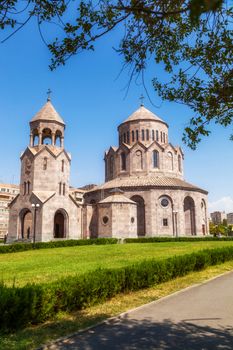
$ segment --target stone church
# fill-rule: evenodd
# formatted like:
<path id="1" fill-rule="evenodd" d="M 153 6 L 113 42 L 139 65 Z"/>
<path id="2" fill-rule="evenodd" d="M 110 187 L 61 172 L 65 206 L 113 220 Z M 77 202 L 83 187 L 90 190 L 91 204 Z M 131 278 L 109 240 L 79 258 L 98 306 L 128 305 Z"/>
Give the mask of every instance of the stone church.
<path id="1" fill-rule="evenodd" d="M 174 146 L 169 142 L 168 127 L 167 123 L 147 109 L 143 105 L 118 126 L 119 143 L 117 147 L 111 146 L 104 156 L 105 164 L 105 183 L 99 186 L 87 186 L 83 189 L 72 189 L 69 183 L 71 156 L 64 148 L 64 139 L 65 123 L 48 98 L 47 102 L 39 112 L 30 120 L 30 144 L 21 156 L 21 169 L 20 192 L 10 204 L 10 212 L 8 242 L 20 240 L 39 241 L 48 241 L 56 239 L 73 239 L 103 237 L 111 237 L 124 238 L 128 237 L 179 236 L 200 236 L 208 234 L 207 203 L 207 191 L 184 181 L 183 166 L 184 154 L 179 146 Z M 77 192 L 84 198 L 77 200 Z"/>

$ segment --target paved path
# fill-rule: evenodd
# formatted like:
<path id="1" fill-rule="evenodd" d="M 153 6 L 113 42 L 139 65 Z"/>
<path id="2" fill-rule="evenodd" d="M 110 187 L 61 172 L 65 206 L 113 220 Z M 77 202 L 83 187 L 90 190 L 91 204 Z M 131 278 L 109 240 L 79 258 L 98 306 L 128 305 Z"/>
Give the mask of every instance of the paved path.
<path id="1" fill-rule="evenodd" d="M 113 319 L 80 334 L 54 344 L 46 348 L 52 350 L 58 349 L 67 350 L 129 350 L 137 349 L 142 350 L 157 349 L 161 350 L 176 349 L 189 350 L 194 349 L 203 350 L 210 349 L 233 350 L 233 271 L 220 277 L 198 286 L 190 288 L 139 308 L 124 314 L 117 318 Z"/>

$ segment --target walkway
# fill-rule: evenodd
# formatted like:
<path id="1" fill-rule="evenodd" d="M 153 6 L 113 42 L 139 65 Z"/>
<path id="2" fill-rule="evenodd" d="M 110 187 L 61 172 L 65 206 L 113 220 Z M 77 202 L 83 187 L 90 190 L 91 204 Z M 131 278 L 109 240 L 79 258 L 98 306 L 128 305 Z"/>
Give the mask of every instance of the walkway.
<path id="1" fill-rule="evenodd" d="M 148 304 L 124 314 L 117 318 L 113 319 L 80 334 L 56 343 L 45 348 L 51 350 L 59 349 L 64 350 L 130 350 L 136 349 L 143 350 L 155 349 L 164 350 L 174 349 L 190 350 L 194 349 L 203 350 L 212 350 L 216 349 L 233 350 L 233 271 L 203 284 L 193 287 L 187 289 L 155 302 Z"/>

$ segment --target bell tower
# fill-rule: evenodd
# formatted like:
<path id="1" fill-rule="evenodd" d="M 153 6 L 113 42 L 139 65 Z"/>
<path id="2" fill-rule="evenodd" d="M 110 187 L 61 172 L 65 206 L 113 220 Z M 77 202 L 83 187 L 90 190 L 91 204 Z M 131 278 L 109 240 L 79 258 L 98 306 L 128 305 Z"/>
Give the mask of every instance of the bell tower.
<path id="1" fill-rule="evenodd" d="M 68 194 L 69 184 L 70 164 L 71 158 L 64 148 L 64 139 L 65 123 L 53 106 L 49 97 L 46 103 L 42 108 L 30 121 L 30 145 L 21 157 L 22 166 L 21 169 L 21 194 L 26 195 L 31 195 L 32 191 L 36 192 L 47 191 L 54 191 L 61 195 L 65 195 Z"/>
<path id="2" fill-rule="evenodd" d="M 71 157 L 64 147 L 64 139 L 65 123 L 54 107 L 52 103 L 49 95 L 45 104 L 37 114 L 30 120 L 30 138 L 29 145 L 21 156 L 21 167 L 20 194 L 11 205 L 9 227 L 9 239 L 14 240 L 27 238 L 34 241 L 46 241 L 59 238 L 77 238 L 81 235 L 80 218 L 81 209 L 75 204 L 70 196 L 69 187 Z M 72 224 L 69 219 L 71 214 L 73 218 Z"/>

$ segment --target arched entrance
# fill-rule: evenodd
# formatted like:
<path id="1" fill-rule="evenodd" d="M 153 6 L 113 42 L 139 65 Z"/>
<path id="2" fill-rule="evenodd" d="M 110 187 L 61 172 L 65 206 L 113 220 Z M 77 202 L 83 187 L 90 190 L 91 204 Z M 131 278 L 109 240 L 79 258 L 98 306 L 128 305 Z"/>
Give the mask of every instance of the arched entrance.
<path id="1" fill-rule="evenodd" d="M 54 220 L 54 238 L 66 238 L 67 234 L 67 215 L 65 211 L 63 210 L 59 210 L 55 213 Z"/>
<path id="2" fill-rule="evenodd" d="M 187 196 L 184 200 L 184 210 L 185 228 L 185 235 L 196 235 L 196 231 L 195 216 L 195 205 L 194 201 L 191 197 Z"/>
<path id="3" fill-rule="evenodd" d="M 131 197 L 131 201 L 132 200 L 137 203 L 137 232 L 138 236 L 145 236 L 146 233 L 145 228 L 145 205 L 144 200 L 141 196 L 135 195 Z"/>
<path id="4" fill-rule="evenodd" d="M 33 219 L 31 211 L 28 209 L 23 209 L 20 214 L 21 220 L 21 238 L 24 239 L 28 239 L 32 238 L 32 227 Z"/>

